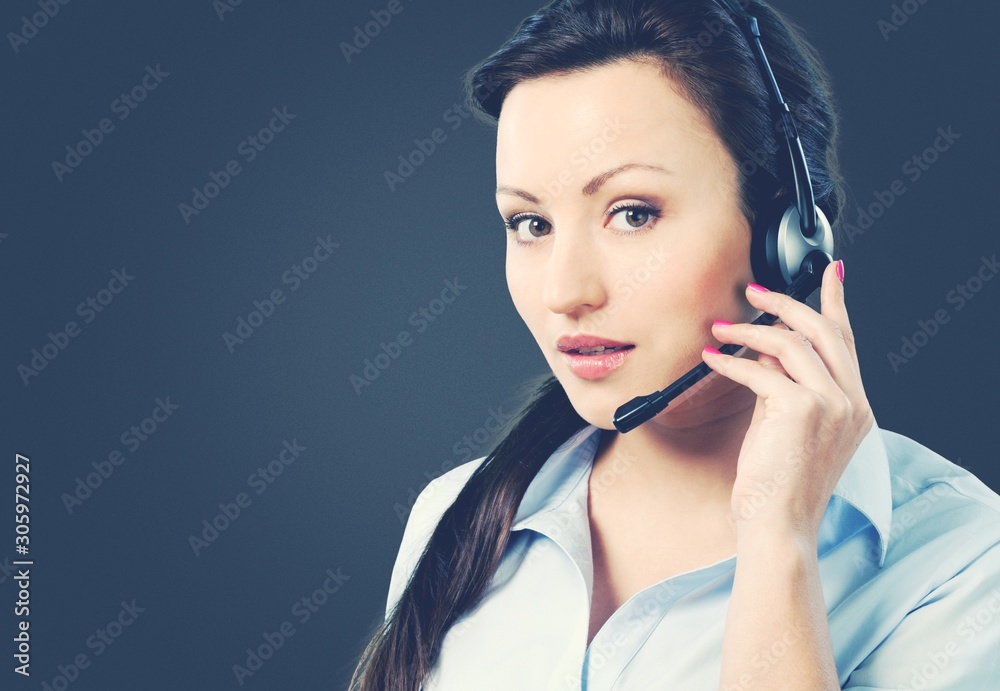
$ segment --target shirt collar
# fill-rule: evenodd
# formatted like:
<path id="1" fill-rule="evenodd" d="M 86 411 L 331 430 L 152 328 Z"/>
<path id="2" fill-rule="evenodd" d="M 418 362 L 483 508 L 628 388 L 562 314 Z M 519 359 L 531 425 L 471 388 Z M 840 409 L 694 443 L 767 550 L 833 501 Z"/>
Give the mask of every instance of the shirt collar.
<path id="1" fill-rule="evenodd" d="M 586 516 L 586 488 L 574 493 L 586 479 L 604 430 L 592 424 L 578 430 L 548 458 L 527 488 L 516 515 L 512 531 L 530 528 L 549 534 L 554 529 L 570 542 L 589 540 L 589 521 L 567 521 L 560 513 L 573 512 Z M 833 494 L 856 508 L 876 530 L 880 548 L 878 567 L 883 566 L 889 543 L 893 505 L 887 455 L 877 422 L 873 420 L 872 428 L 863 439 L 835 487 Z"/>

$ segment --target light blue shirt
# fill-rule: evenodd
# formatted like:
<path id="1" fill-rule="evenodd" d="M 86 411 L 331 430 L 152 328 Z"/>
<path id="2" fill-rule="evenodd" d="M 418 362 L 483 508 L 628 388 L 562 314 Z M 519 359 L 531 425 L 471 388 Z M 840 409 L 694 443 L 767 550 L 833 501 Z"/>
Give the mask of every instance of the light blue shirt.
<path id="1" fill-rule="evenodd" d="M 818 563 L 840 687 L 855 690 L 898 690 L 1000 691 L 1000 497 L 970 472 L 905 436 L 878 428 L 877 422 L 852 457 L 827 506 L 818 537 Z M 438 661 L 421 688 L 425 691 L 648 691 L 653 690 L 718 691 L 724 627 L 737 555 L 648 586 L 619 607 L 587 647 L 593 568 L 588 511 L 589 476 L 602 429 L 590 424 L 569 438 L 545 463 L 531 483 L 519 507 L 508 547 L 492 584 L 477 607 L 463 614 L 446 634 Z M 408 519 L 389 586 L 386 617 L 398 599 L 435 525 L 484 457 L 467 462 L 434 480 L 419 494 Z M 754 660 L 753 669 L 762 672 L 781 655 L 788 641 L 776 642 Z"/>

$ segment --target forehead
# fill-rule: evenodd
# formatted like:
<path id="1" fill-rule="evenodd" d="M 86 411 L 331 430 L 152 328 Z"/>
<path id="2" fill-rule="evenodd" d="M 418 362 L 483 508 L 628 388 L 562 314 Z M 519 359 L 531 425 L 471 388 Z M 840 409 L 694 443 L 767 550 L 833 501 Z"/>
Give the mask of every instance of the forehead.
<path id="1" fill-rule="evenodd" d="M 663 74 L 656 64 L 628 60 L 562 74 L 549 75 L 520 82 L 507 95 L 498 120 L 496 161 L 498 182 L 511 184 L 544 176 L 559 175 L 574 177 L 629 161 L 657 158 L 659 163 L 674 162 L 678 165 L 702 163 L 724 168 L 730 163 L 728 153 L 703 112 L 689 100 L 675 81 Z"/>

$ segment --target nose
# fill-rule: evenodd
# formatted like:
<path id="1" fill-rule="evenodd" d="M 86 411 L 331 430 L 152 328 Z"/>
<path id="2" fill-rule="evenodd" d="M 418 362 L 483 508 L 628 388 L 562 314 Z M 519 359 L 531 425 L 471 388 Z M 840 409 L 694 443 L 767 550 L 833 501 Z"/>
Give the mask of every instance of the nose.
<path id="1" fill-rule="evenodd" d="M 543 303 L 551 312 L 576 316 L 582 316 L 601 307 L 607 299 L 602 270 L 605 264 L 599 250 L 590 240 L 586 231 L 574 232 L 570 231 L 555 235 L 546 265 L 543 292 Z"/>

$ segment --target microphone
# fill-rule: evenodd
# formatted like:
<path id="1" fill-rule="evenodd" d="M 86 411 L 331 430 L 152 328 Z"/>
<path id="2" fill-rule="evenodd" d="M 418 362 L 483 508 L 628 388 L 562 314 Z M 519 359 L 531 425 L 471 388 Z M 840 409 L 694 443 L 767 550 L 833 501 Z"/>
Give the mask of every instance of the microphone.
<path id="1" fill-rule="evenodd" d="M 612 422 L 620 433 L 626 433 L 652 418 L 667 408 L 669 404 L 683 394 L 688 392 L 692 395 L 703 387 L 696 386 L 710 373 L 715 371 L 704 362 L 701 362 L 663 390 L 654 392 L 645 396 L 639 396 L 617 408 Z M 803 260 L 799 273 L 793 282 L 789 284 L 784 293 L 801 302 L 806 300 L 820 285 L 824 269 L 832 260 L 823 250 L 813 250 Z M 765 312 L 751 323 L 757 325 L 772 325 L 779 317 Z M 727 344 L 718 349 L 725 354 L 731 355 L 747 347 L 739 344 Z"/>

